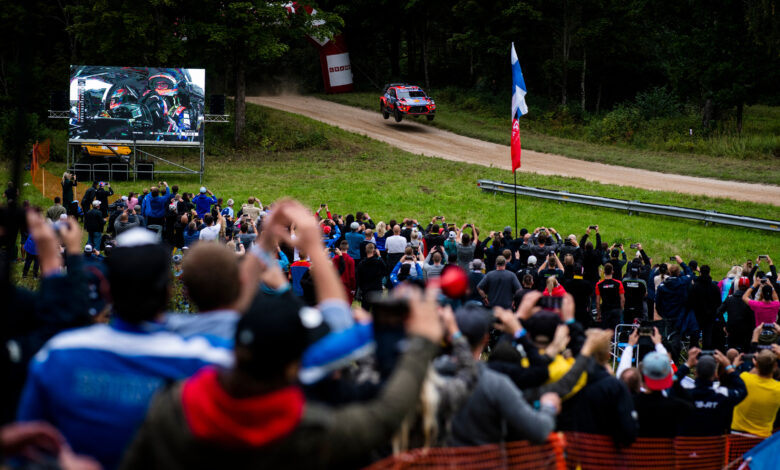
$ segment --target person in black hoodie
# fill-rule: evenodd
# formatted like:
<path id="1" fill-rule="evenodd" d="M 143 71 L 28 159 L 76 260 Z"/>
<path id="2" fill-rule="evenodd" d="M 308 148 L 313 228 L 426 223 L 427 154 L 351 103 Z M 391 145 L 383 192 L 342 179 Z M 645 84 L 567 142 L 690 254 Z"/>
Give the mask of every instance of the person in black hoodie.
<path id="1" fill-rule="evenodd" d="M 717 312 L 720 305 L 720 292 L 716 284 L 710 276 L 710 267 L 703 264 L 700 268 L 700 275 L 694 279 L 693 284 L 690 288 L 688 296 L 688 308 L 693 310 L 702 335 L 702 346 L 704 350 L 719 349 L 725 352 L 725 343 L 722 330 L 725 325 L 722 316 L 718 316 Z"/>
<path id="2" fill-rule="evenodd" d="M 383 287 L 382 282 L 386 272 L 387 268 L 384 262 L 376 251 L 375 244 L 368 244 L 366 247 L 366 258 L 361 260 L 356 269 L 356 283 L 362 294 L 362 307 L 369 312 L 372 308 L 371 301 L 372 294 L 381 293 Z"/>
<path id="3" fill-rule="evenodd" d="M 754 313 L 742 300 L 744 293 L 751 285 L 749 277 L 742 277 L 734 282 L 735 288 L 733 294 L 728 296 L 724 302 L 719 307 L 717 312 L 718 316 L 722 316 L 726 313 L 728 314 L 726 326 L 728 344 L 729 348 L 735 348 L 744 353 L 749 352 L 753 329 L 755 328 L 755 318 Z"/>
<path id="4" fill-rule="evenodd" d="M 109 183 L 105 183 L 101 182 L 98 188 L 95 193 L 95 199 L 101 202 L 100 209 L 103 218 L 106 218 L 108 215 L 109 204 L 108 203 L 108 197 L 114 194 L 113 190 Z"/>
<path id="5" fill-rule="evenodd" d="M 598 226 L 595 226 L 596 234 L 596 245 L 587 240 L 591 232 L 589 227 L 586 232 L 580 240 L 580 246 L 583 247 L 583 267 L 584 269 L 583 278 L 588 281 L 594 286 L 600 279 L 599 268 L 602 263 L 601 238 Z"/>
<path id="6" fill-rule="evenodd" d="M 716 350 L 713 355 L 700 355 L 699 349 L 693 348 L 689 351 L 687 363 L 680 366 L 676 374 L 678 382 L 685 378 L 695 367 L 695 387 L 687 391 L 695 407 L 689 419 L 683 421 L 681 425 L 679 435 L 686 436 L 720 436 L 729 433 L 734 406 L 740 403 L 747 395 L 746 386 L 736 369 L 742 364 L 742 356 L 736 356 L 733 364 L 724 354 Z M 718 366 L 720 366 L 720 374 L 722 378 L 718 387 L 714 387 L 713 382 L 719 378 Z"/>
<path id="7" fill-rule="evenodd" d="M 95 198 L 98 186 L 98 182 L 94 181 L 91 186 L 86 190 L 84 195 L 81 201 L 82 210 L 85 215 L 91 208 L 92 203 Z"/>

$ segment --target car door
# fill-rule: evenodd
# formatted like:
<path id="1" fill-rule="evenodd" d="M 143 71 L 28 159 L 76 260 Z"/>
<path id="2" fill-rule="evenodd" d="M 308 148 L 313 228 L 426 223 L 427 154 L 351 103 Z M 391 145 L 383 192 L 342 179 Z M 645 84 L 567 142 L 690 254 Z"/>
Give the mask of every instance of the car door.
<path id="1" fill-rule="evenodd" d="M 392 88 L 388 89 L 388 98 L 387 103 L 389 108 L 395 108 L 395 107 L 397 101 L 396 90 L 395 88 Z"/>

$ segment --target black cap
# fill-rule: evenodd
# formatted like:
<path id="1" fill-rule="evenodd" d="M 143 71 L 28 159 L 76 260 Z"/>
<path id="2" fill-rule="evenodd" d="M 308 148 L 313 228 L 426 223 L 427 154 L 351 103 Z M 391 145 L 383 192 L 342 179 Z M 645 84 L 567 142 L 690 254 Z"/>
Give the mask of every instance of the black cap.
<path id="1" fill-rule="evenodd" d="M 551 342 L 557 328 L 562 322 L 558 313 L 547 311 L 540 311 L 529 318 L 523 321 L 523 325 L 532 340 L 537 341 Z"/>
<path id="2" fill-rule="evenodd" d="M 241 318 L 236 326 L 235 343 L 236 348 L 245 348 L 251 353 L 251 359 L 238 364 L 242 370 L 259 379 L 270 377 L 281 372 L 290 363 L 300 359 L 306 348 L 329 333 L 329 329 L 318 309 L 305 306 L 289 291 L 281 295 L 272 295 L 261 292 L 256 296 L 248 310 Z"/>
<path id="3" fill-rule="evenodd" d="M 493 320 L 493 315 L 488 309 L 474 304 L 468 304 L 459 308 L 455 313 L 456 322 L 460 331 L 467 339 L 472 346 L 477 345 L 491 329 Z"/>

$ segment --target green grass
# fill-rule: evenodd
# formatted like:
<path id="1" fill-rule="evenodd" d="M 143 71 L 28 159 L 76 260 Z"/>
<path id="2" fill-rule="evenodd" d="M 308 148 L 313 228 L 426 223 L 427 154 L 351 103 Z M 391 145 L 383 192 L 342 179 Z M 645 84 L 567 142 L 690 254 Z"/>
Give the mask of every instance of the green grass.
<path id="1" fill-rule="evenodd" d="M 663 138 L 641 134 L 636 136 L 633 145 L 590 142 L 582 125 L 565 113 L 542 112 L 540 117 L 532 112 L 520 120 L 522 144 L 524 149 L 567 156 L 578 159 L 676 174 L 779 185 L 780 181 L 780 159 L 771 153 L 776 149 L 780 153 L 780 108 L 757 106 L 747 108 L 743 136 L 739 137 L 724 132 L 708 138 L 694 139 L 666 133 Z M 509 146 L 510 130 L 508 100 L 502 108 L 497 107 L 494 100 L 481 101 L 473 96 L 463 96 L 446 89 L 442 94 L 432 93 L 437 103 L 437 117 L 431 122 L 420 118 L 415 121 L 462 135 Z M 348 94 L 322 95 L 317 97 L 378 112 L 379 92 L 357 92 Z M 685 122 L 667 122 L 649 125 L 652 129 L 675 125 L 678 130 L 697 126 L 689 119 L 681 119 Z M 747 151 L 754 148 L 763 149 L 759 152 Z"/>
<path id="2" fill-rule="evenodd" d="M 454 223 L 472 222 L 486 232 L 513 224 L 513 201 L 511 196 L 483 193 L 476 186 L 476 179 L 510 180 L 512 174 L 508 171 L 414 155 L 366 137 L 354 134 L 296 115 L 249 105 L 248 111 L 251 124 L 246 149 L 232 150 L 228 144 L 230 131 L 227 127 L 210 126 L 205 184 L 219 197 L 236 199 L 237 203 L 254 195 L 266 203 L 284 196 L 293 196 L 313 208 L 326 201 L 335 213 L 368 212 L 375 221 L 413 217 L 422 223 L 441 213 Z M 565 235 L 574 233 L 580 236 L 589 224 L 599 224 L 605 241 L 642 242 L 653 259 L 663 260 L 676 253 L 712 265 L 715 277 L 724 274 L 731 264 L 768 252 L 777 259 L 777 234 L 755 230 L 704 225 L 700 223 L 664 217 L 637 215 L 631 216 L 618 211 L 518 197 L 518 216 L 520 227 L 553 226 Z M 518 183 L 526 185 L 715 210 L 777 219 L 778 209 L 770 205 L 742 203 L 727 200 L 639 190 L 632 188 L 603 185 L 579 179 L 521 174 Z M 200 184 L 196 176 L 168 178 L 170 184 L 178 183 L 184 191 L 196 191 Z M 115 190 L 122 193 L 141 190 L 149 182 L 114 182 Z M 25 187 L 24 196 L 44 207 L 48 206 L 32 187 Z M 63 170 L 63 163 L 49 163 L 49 170 L 56 174 Z M 0 166 L 0 178 L 7 179 L 8 169 Z"/>

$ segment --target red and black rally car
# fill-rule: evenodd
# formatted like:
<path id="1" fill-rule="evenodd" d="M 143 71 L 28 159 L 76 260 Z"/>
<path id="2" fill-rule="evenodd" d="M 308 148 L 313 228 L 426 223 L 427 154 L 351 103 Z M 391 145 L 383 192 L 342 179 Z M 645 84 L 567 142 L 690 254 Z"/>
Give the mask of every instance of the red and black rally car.
<path id="1" fill-rule="evenodd" d="M 436 104 L 420 87 L 401 83 L 392 83 L 385 86 L 383 95 L 380 99 L 380 111 L 384 119 L 388 119 L 392 113 L 396 122 L 400 122 L 405 114 L 416 117 L 424 115 L 431 122 L 435 116 Z"/>

